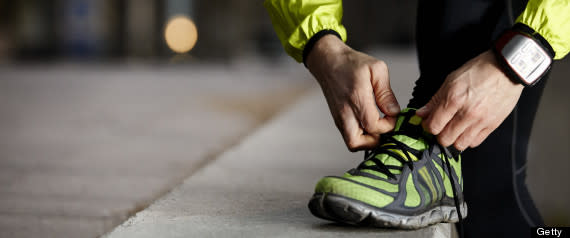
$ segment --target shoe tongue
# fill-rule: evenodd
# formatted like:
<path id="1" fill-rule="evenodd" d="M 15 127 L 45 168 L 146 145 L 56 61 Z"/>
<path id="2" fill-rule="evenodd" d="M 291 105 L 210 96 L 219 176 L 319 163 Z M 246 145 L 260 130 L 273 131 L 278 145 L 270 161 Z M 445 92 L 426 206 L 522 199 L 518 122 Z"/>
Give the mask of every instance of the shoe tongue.
<path id="1" fill-rule="evenodd" d="M 404 108 L 397 119 L 394 131 L 399 133 L 396 134 L 398 135 L 394 135 L 394 138 L 412 148 L 417 150 L 421 150 L 425 149 L 426 145 L 424 138 L 426 135 L 421 124 L 422 118 L 416 115 L 415 116 L 416 109 L 408 108 Z"/>
<path id="2" fill-rule="evenodd" d="M 416 115 L 415 114 L 416 110 L 411 108 L 406 108 L 402 110 L 397 119 L 394 131 L 409 132 L 408 134 L 413 135 L 421 136 L 423 132 L 423 127 L 422 129 L 421 124 L 422 118 Z"/>
<path id="3" fill-rule="evenodd" d="M 420 147 L 426 147 L 427 145 L 424 139 L 427 137 L 431 137 L 434 136 L 424 131 L 421 125 L 422 118 L 416 115 L 415 116 L 416 109 L 411 108 L 407 108 L 402 110 L 398 117 L 394 131 L 401 132 L 406 135 L 395 135 L 394 137 L 400 141 L 413 148 L 417 150 L 424 150 Z M 451 152 L 451 156 L 455 158 L 461 152 L 457 150 L 452 146 L 446 148 Z M 410 140 L 406 140 L 405 137 L 415 139 L 411 141 L 417 144 L 421 142 L 423 146 L 415 147 L 408 143 Z"/>

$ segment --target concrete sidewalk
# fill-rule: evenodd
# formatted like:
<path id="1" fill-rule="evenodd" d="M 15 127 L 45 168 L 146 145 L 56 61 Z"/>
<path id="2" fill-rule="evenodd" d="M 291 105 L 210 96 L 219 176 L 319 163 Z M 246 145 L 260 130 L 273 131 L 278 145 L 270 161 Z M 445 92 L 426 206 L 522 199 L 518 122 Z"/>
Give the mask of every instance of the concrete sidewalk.
<path id="1" fill-rule="evenodd" d="M 145 210 L 135 215 L 108 235 L 108 237 L 349 237 L 450 237 L 451 225 L 441 224 L 414 231 L 367 229 L 343 226 L 315 218 L 309 212 L 306 204 L 311 195 L 316 181 L 324 175 L 339 174 L 356 165 L 361 159 L 362 153 L 351 153 L 347 151 L 335 128 L 322 95 L 318 90 L 314 90 L 297 104 L 246 139 L 239 145 L 226 152 L 215 161 L 188 179 L 180 186 Z"/>
<path id="2" fill-rule="evenodd" d="M 286 65 L 265 69 L 261 63 L 246 67 L 236 67 L 221 65 L 182 65 L 124 64 L 110 65 L 53 63 L 53 65 L 14 65 L 10 67 L 0 65 L 0 173 L 0 237 L 97 237 L 109 231 L 171 190 L 213 158 L 251 132 L 282 108 L 296 100 L 310 85 L 308 73 Z"/>

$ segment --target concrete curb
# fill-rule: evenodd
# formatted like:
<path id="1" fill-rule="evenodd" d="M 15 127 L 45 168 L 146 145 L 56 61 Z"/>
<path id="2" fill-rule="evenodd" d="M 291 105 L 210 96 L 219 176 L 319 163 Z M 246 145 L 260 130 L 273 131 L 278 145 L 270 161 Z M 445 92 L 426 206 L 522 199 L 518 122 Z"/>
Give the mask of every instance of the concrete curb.
<path id="1" fill-rule="evenodd" d="M 332 121 L 322 95 L 318 90 L 314 90 L 295 105 L 272 120 L 247 138 L 240 144 L 224 153 L 215 161 L 185 180 L 183 184 L 109 233 L 106 237 L 349 237 L 450 237 L 452 229 L 450 224 L 440 224 L 413 231 L 409 231 L 348 227 L 317 219 L 309 213 L 306 204 L 312 193 L 316 181 L 324 175 L 339 174 L 354 166 L 362 158 L 360 153 L 352 154 L 347 151 Z"/>

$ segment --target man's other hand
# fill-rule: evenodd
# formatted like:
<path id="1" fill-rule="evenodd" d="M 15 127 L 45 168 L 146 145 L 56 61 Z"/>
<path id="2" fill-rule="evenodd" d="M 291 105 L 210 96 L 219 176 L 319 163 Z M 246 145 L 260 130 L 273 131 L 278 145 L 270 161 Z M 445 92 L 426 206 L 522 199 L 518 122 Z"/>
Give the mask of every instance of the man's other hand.
<path id="1" fill-rule="evenodd" d="M 319 83 L 323 91 L 335 123 L 342 135 L 345 143 L 350 151 L 355 151 L 372 148 L 378 144 L 379 135 L 393 130 L 395 123 L 395 118 L 401 110 L 390 86 L 388 68 L 384 62 L 350 48 L 334 35 L 327 35 L 318 40 L 306 59 L 307 66 Z M 387 116 L 381 118 L 378 108 Z"/>
<path id="2" fill-rule="evenodd" d="M 492 51 L 489 50 L 472 59 L 455 71 L 449 74 L 442 86 L 427 104 L 415 113 L 424 119 L 423 124 L 424 128 L 437 137 L 440 144 L 444 146 L 454 145 L 459 150 L 463 150 L 469 147 L 475 147 L 482 143 L 492 131 L 498 127 L 512 111 L 518 100 L 524 87 L 522 85 L 513 83 L 501 70 Z"/>

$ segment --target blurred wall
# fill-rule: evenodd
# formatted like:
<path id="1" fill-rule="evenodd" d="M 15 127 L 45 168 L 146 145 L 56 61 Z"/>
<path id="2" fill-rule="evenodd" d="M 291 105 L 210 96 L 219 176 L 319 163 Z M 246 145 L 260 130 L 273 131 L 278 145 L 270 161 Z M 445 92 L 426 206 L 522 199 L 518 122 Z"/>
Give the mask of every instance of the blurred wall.
<path id="1" fill-rule="evenodd" d="M 389 45 L 401 47 L 411 47 L 414 43 L 417 5 L 417 0 L 403 0 L 399 1 L 343 1 L 344 11 L 344 17 L 343 21 L 347 29 L 348 37 L 348 42 L 353 48 L 360 49 L 371 47 L 375 45 Z"/>
<path id="2" fill-rule="evenodd" d="M 0 0 L 0 60 L 36 60 L 70 58 L 99 59 L 122 58 L 166 58 L 173 54 L 166 46 L 163 37 L 164 27 L 170 17 L 177 15 L 185 15 L 194 20 L 198 29 L 198 43 L 189 54 L 198 59 L 209 60 L 227 60 L 247 54 L 258 54 L 271 57 L 284 53 L 272 28 L 270 21 L 261 1 L 217 0 L 24 0 L 15 1 Z M 405 0 L 396 2 L 367 0 L 365 1 L 344 1 L 345 14 L 344 21 L 349 33 L 349 43 L 356 48 L 363 48 L 378 44 L 391 44 L 409 46 L 413 41 L 416 0 Z"/>

